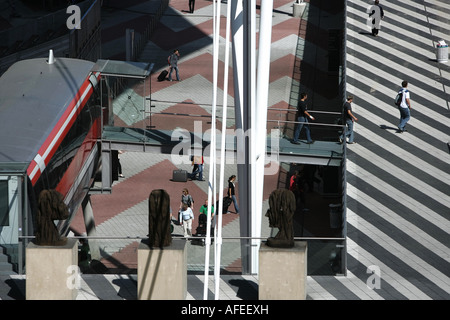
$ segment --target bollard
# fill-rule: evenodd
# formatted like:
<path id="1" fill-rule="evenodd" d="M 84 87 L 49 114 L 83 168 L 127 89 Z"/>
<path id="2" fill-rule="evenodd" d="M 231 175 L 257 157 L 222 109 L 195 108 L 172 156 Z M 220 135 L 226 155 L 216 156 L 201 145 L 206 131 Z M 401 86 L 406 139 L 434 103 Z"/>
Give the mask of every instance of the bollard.
<path id="1" fill-rule="evenodd" d="M 293 4 L 293 16 L 296 17 L 300 17 L 302 16 L 304 12 L 306 7 L 306 3 L 302 0 L 296 0 Z"/>
<path id="2" fill-rule="evenodd" d="M 448 46 L 445 42 L 444 40 L 440 40 L 437 45 L 437 62 L 444 63 L 446 63 L 448 60 Z"/>

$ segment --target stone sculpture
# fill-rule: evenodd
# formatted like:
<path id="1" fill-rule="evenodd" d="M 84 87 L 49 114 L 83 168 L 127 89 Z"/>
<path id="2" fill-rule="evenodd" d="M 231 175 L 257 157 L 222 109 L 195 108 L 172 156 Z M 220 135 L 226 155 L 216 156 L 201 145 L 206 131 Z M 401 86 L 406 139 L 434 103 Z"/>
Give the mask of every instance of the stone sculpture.
<path id="1" fill-rule="evenodd" d="M 64 220 L 68 218 L 69 214 L 67 206 L 64 202 L 61 194 L 55 190 L 44 190 L 39 194 L 38 203 L 38 207 L 36 223 L 35 242 L 37 245 L 50 246 L 62 246 L 66 244 L 67 240 L 65 237 L 61 237 L 53 220 Z"/>
<path id="2" fill-rule="evenodd" d="M 268 238 L 267 245 L 271 247 L 290 248 L 294 246 L 294 235 L 293 218 L 296 207 L 296 200 L 292 191 L 285 189 L 277 189 L 272 192 L 269 198 L 269 208 L 267 211 L 266 215 L 269 219 L 269 226 L 273 228 L 278 228 L 277 236 Z"/>
<path id="3" fill-rule="evenodd" d="M 149 223 L 148 245 L 151 247 L 158 247 L 162 248 L 171 245 L 172 241 L 171 231 L 170 210 L 170 196 L 165 190 L 161 189 L 157 189 L 152 191 L 149 196 L 149 213 L 148 217 Z"/>

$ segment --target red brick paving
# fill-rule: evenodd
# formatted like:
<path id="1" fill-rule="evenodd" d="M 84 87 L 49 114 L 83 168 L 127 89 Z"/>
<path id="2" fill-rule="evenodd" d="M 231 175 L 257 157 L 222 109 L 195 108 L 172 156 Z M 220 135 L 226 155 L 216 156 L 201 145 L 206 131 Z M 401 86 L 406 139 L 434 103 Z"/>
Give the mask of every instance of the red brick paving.
<path id="1" fill-rule="evenodd" d="M 209 37 L 210 34 L 212 34 L 212 20 L 208 21 L 179 31 L 175 31 L 168 27 L 162 23 L 158 23 L 157 31 L 150 40 L 162 49 L 168 51 L 173 50 L 191 42 L 198 40 L 205 37 Z"/>
<path id="2" fill-rule="evenodd" d="M 186 12 L 186 14 L 189 10 L 189 4 L 188 0 L 171 0 L 170 2 L 170 6 L 175 9 L 181 12 Z M 195 3 L 194 14 L 196 14 L 197 10 L 198 10 L 207 6 L 211 5 L 211 1 L 201 1 L 197 0 Z"/>
<path id="3" fill-rule="evenodd" d="M 237 259 L 231 263 L 229 265 L 225 266 L 224 270 L 229 273 L 241 273 L 242 271 L 242 262 L 241 258 L 239 258 Z"/>
<path id="4" fill-rule="evenodd" d="M 109 269 L 111 273 L 137 273 L 137 252 L 139 244 L 138 240 L 133 242 L 125 247 L 119 252 L 115 253 L 110 257 L 101 260 L 102 263 Z"/>
<path id="5" fill-rule="evenodd" d="M 203 108 L 195 104 L 191 104 L 189 101 L 185 101 L 186 103 L 177 104 L 166 109 L 161 113 L 156 114 L 152 116 L 152 123 L 155 127 L 155 129 L 162 130 L 173 130 L 178 127 L 189 131 L 190 132 L 194 132 L 195 125 L 194 121 L 201 121 L 201 126 L 202 132 L 211 128 L 211 115 Z M 202 115 L 208 117 L 193 117 L 189 114 L 196 115 Z M 165 113 L 173 113 L 171 114 L 163 114 Z"/>
<path id="6" fill-rule="evenodd" d="M 208 195 L 193 181 L 184 182 L 175 182 L 171 181 L 173 170 L 178 168 L 168 160 L 164 160 L 113 186 L 111 194 L 91 195 L 91 202 L 95 218 L 96 225 L 98 225 L 143 201 L 147 200 L 152 190 L 157 189 L 164 189 L 169 193 L 171 200 L 171 205 L 174 215 L 178 210 L 181 200 L 181 193 L 183 188 L 187 188 L 195 201 L 194 208 L 194 213 L 197 219 L 199 209 Z M 86 232 L 81 209 L 71 223 L 71 228 L 77 235 Z M 224 226 L 237 217 L 236 215 L 229 215 L 230 217 L 224 218 Z M 123 170 L 126 175 L 126 164 L 122 163 Z M 195 218 L 193 226 L 194 229 L 198 226 Z M 201 183 L 207 183 L 207 181 Z"/>

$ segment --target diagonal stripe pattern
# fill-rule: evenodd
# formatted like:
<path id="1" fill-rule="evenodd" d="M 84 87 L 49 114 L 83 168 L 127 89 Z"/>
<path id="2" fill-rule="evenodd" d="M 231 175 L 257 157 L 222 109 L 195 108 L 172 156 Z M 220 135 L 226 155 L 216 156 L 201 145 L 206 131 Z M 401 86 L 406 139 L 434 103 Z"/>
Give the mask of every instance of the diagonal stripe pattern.
<path id="1" fill-rule="evenodd" d="M 382 299 L 448 299 L 450 295 L 450 221 L 450 155 L 446 143 L 450 141 L 449 102 L 449 65 L 436 62 L 436 42 L 441 39 L 449 40 L 449 8 L 445 1 L 416 1 L 396 0 L 382 3 L 385 14 L 378 37 L 374 37 L 366 24 L 368 1 L 349 0 L 347 10 L 347 92 L 355 97 L 353 108 L 359 120 L 355 129 L 357 144 L 348 146 L 347 174 L 348 256 L 350 278 L 355 277 L 366 284 L 369 278 L 368 267 L 376 266 L 380 269 L 380 288 L 363 290 L 375 291 Z M 396 133 L 400 113 L 392 101 L 403 80 L 408 80 L 411 94 L 411 119 L 407 125 L 408 133 Z M 351 291 L 351 286 L 342 279 L 342 284 Z"/>

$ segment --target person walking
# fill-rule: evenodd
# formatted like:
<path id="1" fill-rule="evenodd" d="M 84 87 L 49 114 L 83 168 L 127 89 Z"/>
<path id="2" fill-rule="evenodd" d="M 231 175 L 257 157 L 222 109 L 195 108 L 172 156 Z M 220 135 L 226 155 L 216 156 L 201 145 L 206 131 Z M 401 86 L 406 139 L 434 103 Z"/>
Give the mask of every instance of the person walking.
<path id="1" fill-rule="evenodd" d="M 227 196 L 231 198 L 235 208 L 235 213 L 237 214 L 239 213 L 239 209 L 237 201 L 235 194 L 235 183 L 236 177 L 237 176 L 233 175 L 229 177 L 228 182 L 228 187 Z"/>
<path id="2" fill-rule="evenodd" d="M 193 169 L 191 174 L 189 174 L 189 178 L 192 180 L 196 179 L 200 181 L 204 181 L 203 176 L 204 160 L 203 156 L 192 156 L 192 159 Z M 196 177 L 198 173 L 198 178 L 196 178 Z"/>
<path id="3" fill-rule="evenodd" d="M 184 188 L 182 191 L 182 193 L 180 207 L 179 209 L 181 209 L 183 205 L 184 204 L 185 204 L 193 210 L 194 209 L 193 205 L 194 203 L 193 197 L 189 194 L 189 192 L 187 188 Z"/>
<path id="4" fill-rule="evenodd" d="M 400 121 L 399 121 L 397 133 L 402 133 L 406 131 L 405 127 L 410 118 L 410 108 L 411 110 L 410 93 L 408 89 L 407 90 L 408 82 L 406 80 L 402 82 L 402 87 L 399 91 L 398 94 L 402 94 L 402 98 L 399 106 L 398 106 L 400 113 Z"/>
<path id="5" fill-rule="evenodd" d="M 374 4 L 370 7 L 369 7 L 367 12 L 369 13 L 368 24 L 372 29 L 372 35 L 376 37 L 378 34 L 380 27 L 381 20 L 384 18 L 384 11 L 382 7 L 379 3 L 379 0 L 375 0 Z"/>
<path id="6" fill-rule="evenodd" d="M 118 150 L 118 175 L 120 178 L 124 178 L 125 177 L 122 172 L 122 168 L 120 160 L 120 154 L 121 154 L 125 153 L 121 150 Z"/>
<path id="7" fill-rule="evenodd" d="M 194 215 L 192 210 L 188 205 L 184 203 L 181 208 L 180 211 L 180 224 L 182 224 L 183 225 L 184 235 L 185 238 L 192 236 L 192 222 L 194 218 Z"/>
<path id="8" fill-rule="evenodd" d="M 190 13 L 194 13 L 195 0 L 189 0 L 189 11 Z"/>
<path id="9" fill-rule="evenodd" d="M 302 129 L 304 126 L 307 140 L 306 144 L 310 144 L 314 142 L 311 138 L 310 127 L 309 129 L 308 118 L 315 121 L 315 118 L 308 113 L 306 101 L 307 97 L 307 93 L 301 93 L 299 103 L 298 101 L 296 118 L 298 123 L 296 124 L 296 128 L 294 132 L 294 137 L 291 143 L 296 144 L 301 144 L 298 140 Z"/>
<path id="10" fill-rule="evenodd" d="M 172 54 L 168 57 L 168 61 L 170 69 L 168 79 L 170 81 L 172 81 L 172 73 L 174 69 L 175 71 L 177 81 L 180 81 L 178 65 L 178 62 L 180 54 L 178 49 L 175 49 Z"/>
<path id="11" fill-rule="evenodd" d="M 208 199 L 205 199 L 205 202 L 201 207 L 199 211 L 201 216 L 202 213 L 203 214 L 207 216 L 208 216 Z M 211 219 L 213 219 L 214 215 L 214 207 L 215 206 L 211 205 Z"/>
<path id="12" fill-rule="evenodd" d="M 348 144 L 352 144 L 355 143 L 354 140 L 354 122 L 359 120 L 353 115 L 351 103 L 353 102 L 353 96 L 349 95 L 351 96 L 348 96 L 343 108 L 344 110 L 344 115 L 345 123 L 347 127 L 347 131 L 344 137 L 344 131 L 342 134 L 339 138 L 339 142 L 342 143 L 344 139 L 348 138 Z"/>
<path id="13" fill-rule="evenodd" d="M 297 188 L 297 181 L 299 174 L 298 170 L 295 170 L 291 177 L 290 178 L 289 186 L 289 190 L 295 193 L 295 191 Z"/>

